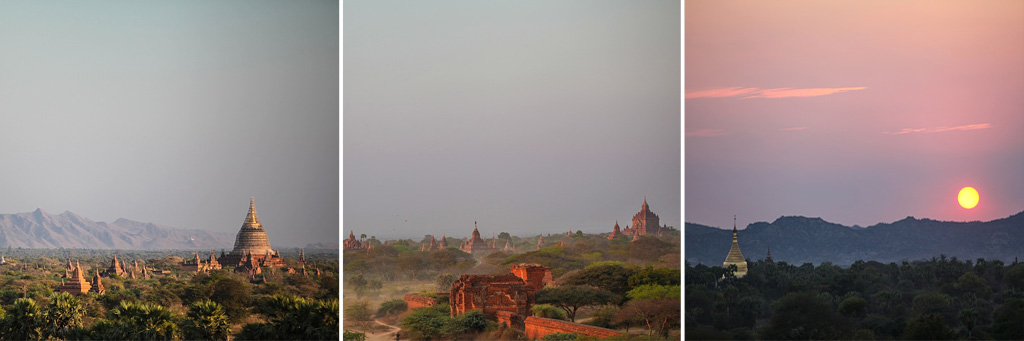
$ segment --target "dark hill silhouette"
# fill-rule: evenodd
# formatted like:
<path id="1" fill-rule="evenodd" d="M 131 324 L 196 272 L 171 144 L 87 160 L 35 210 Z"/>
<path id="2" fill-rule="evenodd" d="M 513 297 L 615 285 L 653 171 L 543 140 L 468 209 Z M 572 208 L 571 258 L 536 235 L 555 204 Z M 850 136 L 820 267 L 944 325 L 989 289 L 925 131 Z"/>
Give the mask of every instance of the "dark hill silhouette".
<path id="1" fill-rule="evenodd" d="M 858 260 L 872 260 L 886 263 L 927 259 L 943 254 L 947 256 L 973 260 L 980 258 L 1012 262 L 1016 256 L 1024 258 L 1024 211 L 1011 216 L 986 222 L 952 222 L 910 217 L 891 223 L 882 223 L 863 228 L 846 226 L 828 222 L 822 219 L 796 216 L 783 216 L 770 223 L 758 221 L 739 231 L 739 245 L 745 257 L 750 261 L 764 258 L 770 246 L 774 260 L 794 264 L 831 262 L 838 265 L 848 265 Z M 685 223 L 685 259 L 692 264 L 721 265 L 731 245 L 731 231 L 698 224 Z"/>

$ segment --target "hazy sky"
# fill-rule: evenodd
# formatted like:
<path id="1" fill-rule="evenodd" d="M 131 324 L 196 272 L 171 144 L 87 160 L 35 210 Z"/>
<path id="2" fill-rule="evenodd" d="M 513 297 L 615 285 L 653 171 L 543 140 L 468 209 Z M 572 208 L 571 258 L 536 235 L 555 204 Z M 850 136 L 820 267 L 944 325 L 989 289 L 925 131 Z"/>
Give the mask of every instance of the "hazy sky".
<path id="1" fill-rule="evenodd" d="M 686 221 L 731 228 L 733 214 L 738 214 L 741 227 L 756 221 L 771 221 L 782 215 L 804 215 L 850 225 L 895 221 L 908 216 L 956 221 L 991 220 L 1024 211 L 1024 2 L 1015 0 L 974 2 L 950 1 L 686 1 L 686 54 L 685 189 Z M 972 211 L 960 207 L 955 197 L 962 186 L 977 187 L 982 199 Z"/>
<path id="2" fill-rule="evenodd" d="M 344 237 L 351 231 L 384 238 L 420 238 L 426 234 L 468 237 L 476 220 L 483 235 L 505 231 L 522 236 L 582 229 L 592 233 L 610 231 L 617 218 L 624 228 L 645 198 L 664 224 L 680 227 L 680 13 L 678 1 L 577 1 L 434 1 L 428 2 L 346 1 L 344 11 Z"/>
<path id="3" fill-rule="evenodd" d="M 94 220 L 111 222 L 119 217 L 183 228 L 235 233 L 243 223 L 250 196 L 255 196 L 257 209 L 273 246 L 303 246 L 307 243 L 338 240 L 338 117 L 339 69 L 338 4 L 334 1 L 4 1 L 0 3 L 0 154 L 3 158 L 0 174 L 0 213 L 28 212 L 40 208 L 55 215 L 67 210 Z"/>

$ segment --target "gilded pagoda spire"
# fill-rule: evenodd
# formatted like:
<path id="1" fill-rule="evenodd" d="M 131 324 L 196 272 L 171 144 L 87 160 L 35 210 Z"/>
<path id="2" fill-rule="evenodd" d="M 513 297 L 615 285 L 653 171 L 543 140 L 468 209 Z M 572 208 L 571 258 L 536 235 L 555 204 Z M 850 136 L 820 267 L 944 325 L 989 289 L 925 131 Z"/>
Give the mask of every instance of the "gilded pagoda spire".
<path id="1" fill-rule="evenodd" d="M 256 209 L 254 203 L 254 197 L 250 197 L 250 205 L 243 227 L 262 229 L 262 226 L 259 221 Z"/>
<path id="2" fill-rule="evenodd" d="M 729 265 L 735 265 L 737 268 L 736 277 L 743 277 L 747 272 L 747 264 L 743 255 L 738 245 L 738 233 L 736 225 L 736 217 L 734 214 L 734 223 L 732 244 L 726 259 L 723 263 L 723 267 L 728 268 Z"/>

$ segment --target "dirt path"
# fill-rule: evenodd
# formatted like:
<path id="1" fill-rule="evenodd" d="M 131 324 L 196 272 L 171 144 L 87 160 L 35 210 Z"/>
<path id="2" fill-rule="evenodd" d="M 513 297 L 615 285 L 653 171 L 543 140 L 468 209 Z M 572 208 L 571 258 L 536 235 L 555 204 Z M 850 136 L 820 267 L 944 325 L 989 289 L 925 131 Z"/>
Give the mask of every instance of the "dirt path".
<path id="1" fill-rule="evenodd" d="M 397 327 L 392 325 L 386 324 L 382 322 L 378 319 L 373 321 L 376 323 L 382 325 L 388 328 L 388 331 L 377 332 L 372 334 L 370 333 L 366 333 L 366 341 L 391 341 L 395 340 L 394 334 L 401 329 Z M 403 336 L 402 339 L 406 340 L 409 339 Z"/>

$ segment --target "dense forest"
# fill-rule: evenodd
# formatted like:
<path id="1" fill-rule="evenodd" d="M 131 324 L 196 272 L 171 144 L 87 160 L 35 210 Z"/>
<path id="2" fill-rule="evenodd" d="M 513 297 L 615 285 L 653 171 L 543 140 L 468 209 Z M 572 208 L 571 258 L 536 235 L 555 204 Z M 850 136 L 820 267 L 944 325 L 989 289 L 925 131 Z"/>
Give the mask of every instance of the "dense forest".
<path id="1" fill-rule="evenodd" d="M 836 339 L 883 340 L 900 339 L 923 340 L 948 339 L 1024 339 L 1024 264 L 1005 264 L 1000 261 L 962 260 L 941 256 L 924 261 L 883 263 L 858 261 L 845 268 L 826 262 L 818 266 L 808 263 L 798 266 L 781 262 L 748 261 L 748 275 L 737 279 L 729 268 L 685 265 L 685 298 L 684 327 L 687 339 Z"/>
<path id="2" fill-rule="evenodd" d="M 227 269 L 198 274 L 181 270 L 181 262 L 191 251 L 121 251 L 118 256 L 130 266 L 136 263 L 149 269 L 152 278 L 126 278 L 115 275 L 101 278 L 105 294 L 91 292 L 77 296 L 54 291 L 62 283 L 69 257 L 84 269 L 86 280 L 91 281 L 96 271 L 108 268 L 113 254 L 112 250 L 10 249 L 4 255 L 6 264 L 0 265 L 0 339 L 24 340 L 37 339 L 96 340 L 135 339 L 169 340 L 194 339 L 227 340 L 230 336 L 237 340 L 288 339 L 336 339 L 338 335 L 338 270 L 337 251 L 306 254 L 307 264 L 317 263 L 321 276 L 290 273 L 274 268 L 263 268 L 266 282 L 253 282 L 243 274 Z M 284 256 L 287 266 L 296 267 L 297 250 Z"/>

